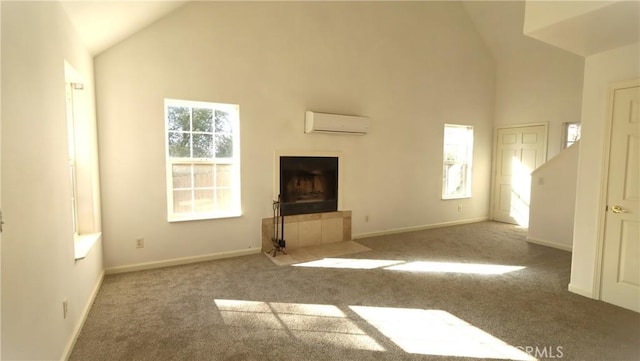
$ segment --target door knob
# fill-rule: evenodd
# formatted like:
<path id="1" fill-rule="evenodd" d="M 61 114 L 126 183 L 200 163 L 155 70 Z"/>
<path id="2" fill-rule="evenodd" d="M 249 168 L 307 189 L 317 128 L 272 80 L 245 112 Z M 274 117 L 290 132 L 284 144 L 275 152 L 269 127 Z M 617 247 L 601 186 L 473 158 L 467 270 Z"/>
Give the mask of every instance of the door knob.
<path id="1" fill-rule="evenodd" d="M 615 213 L 626 213 L 627 211 L 620 206 L 619 205 L 615 205 L 611 207 L 612 212 Z"/>

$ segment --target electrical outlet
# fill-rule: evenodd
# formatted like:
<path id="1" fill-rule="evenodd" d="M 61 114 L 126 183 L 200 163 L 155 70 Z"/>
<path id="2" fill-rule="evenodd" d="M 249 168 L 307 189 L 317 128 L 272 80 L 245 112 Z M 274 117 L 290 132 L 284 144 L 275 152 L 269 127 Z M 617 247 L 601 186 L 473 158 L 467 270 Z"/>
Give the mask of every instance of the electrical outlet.
<path id="1" fill-rule="evenodd" d="M 66 319 L 68 314 L 68 300 L 66 299 L 64 299 L 62 304 L 63 308 L 63 319 Z"/>
<path id="2" fill-rule="evenodd" d="M 136 248 L 144 248 L 144 238 L 140 237 L 142 238 L 137 238 L 136 241 Z"/>
<path id="3" fill-rule="evenodd" d="M 458 212 L 461 212 L 462 208 L 462 205 L 459 204 L 458 207 Z"/>

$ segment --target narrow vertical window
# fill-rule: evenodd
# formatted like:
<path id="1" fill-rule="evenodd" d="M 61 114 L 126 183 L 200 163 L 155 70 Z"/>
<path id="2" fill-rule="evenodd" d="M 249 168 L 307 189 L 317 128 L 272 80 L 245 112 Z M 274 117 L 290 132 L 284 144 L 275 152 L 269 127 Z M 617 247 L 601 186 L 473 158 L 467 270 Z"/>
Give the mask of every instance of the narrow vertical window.
<path id="1" fill-rule="evenodd" d="M 91 98 L 91 85 L 85 82 L 82 77 L 66 60 L 64 64 L 65 76 L 65 87 L 67 118 L 68 172 L 69 176 L 71 212 L 72 217 L 71 224 L 73 233 L 74 251 L 75 261 L 85 258 L 93 246 L 101 237 L 100 223 L 99 182 L 97 143 L 97 137 L 94 108 Z"/>
<path id="2" fill-rule="evenodd" d="M 473 145 L 473 126 L 445 124 L 444 130 L 443 169 L 442 198 L 445 199 L 466 198 L 471 196 L 471 185 Z"/>
<path id="3" fill-rule="evenodd" d="M 165 105 L 168 221 L 176 221 L 217 218 L 239 216 L 241 212 L 240 193 L 239 114 L 238 105 L 165 99 Z"/>
<path id="4" fill-rule="evenodd" d="M 580 139 L 581 133 L 581 124 L 577 122 L 567 122 L 563 123 L 563 127 L 562 148 L 567 148 L 572 145 Z"/>
<path id="5" fill-rule="evenodd" d="M 68 160 L 72 198 L 71 202 L 72 220 L 73 232 L 75 236 L 79 236 L 79 222 L 78 218 L 79 214 L 78 207 L 78 197 L 76 168 L 76 125 L 77 109 L 81 107 L 77 103 L 81 101 L 80 97 L 74 95 L 74 93 L 81 92 L 84 88 L 82 84 L 76 83 L 66 83 L 67 128 L 68 150 Z"/>

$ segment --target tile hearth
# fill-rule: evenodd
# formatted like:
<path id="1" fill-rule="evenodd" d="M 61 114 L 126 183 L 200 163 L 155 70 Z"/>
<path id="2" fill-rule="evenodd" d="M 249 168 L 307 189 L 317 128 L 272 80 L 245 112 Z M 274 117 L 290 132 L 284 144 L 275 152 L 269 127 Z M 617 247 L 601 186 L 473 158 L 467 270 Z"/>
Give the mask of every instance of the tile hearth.
<path id="1" fill-rule="evenodd" d="M 266 256 L 274 263 L 279 266 L 283 266 L 306 262 L 329 258 L 337 257 L 361 252 L 370 251 L 371 249 L 354 241 L 346 241 L 327 244 L 323 244 L 316 246 L 305 247 L 287 251 L 287 254 L 278 253 L 274 258 L 271 253 L 265 253 Z"/>
<path id="2" fill-rule="evenodd" d="M 338 211 L 336 212 L 318 213 L 287 216 L 284 217 L 284 238 L 286 242 L 286 251 L 292 251 L 300 248 L 324 245 L 333 243 L 351 241 L 351 211 Z M 273 248 L 271 239 L 274 235 L 274 227 L 272 218 L 264 218 L 262 221 L 262 251 L 267 252 Z"/>

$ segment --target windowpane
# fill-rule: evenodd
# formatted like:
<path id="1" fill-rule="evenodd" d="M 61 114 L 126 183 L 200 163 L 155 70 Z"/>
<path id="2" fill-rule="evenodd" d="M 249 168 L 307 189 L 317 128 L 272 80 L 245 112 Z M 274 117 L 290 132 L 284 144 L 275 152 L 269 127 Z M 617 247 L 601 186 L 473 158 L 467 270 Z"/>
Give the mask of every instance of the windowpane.
<path id="1" fill-rule="evenodd" d="M 173 189 L 186 188 L 191 188 L 192 184 L 191 183 L 191 165 L 184 165 L 180 164 L 178 165 L 173 165 L 172 169 L 173 185 Z"/>
<path id="2" fill-rule="evenodd" d="M 232 124 L 230 119 L 229 118 L 229 113 L 224 111 L 216 110 L 215 113 L 215 132 L 218 133 L 231 133 L 232 131 Z"/>
<path id="3" fill-rule="evenodd" d="M 213 132 L 212 120 L 213 118 L 213 113 L 212 109 L 200 108 L 193 108 L 193 132 Z"/>
<path id="4" fill-rule="evenodd" d="M 168 130 L 179 131 L 190 131 L 190 116 L 188 107 L 177 107 L 169 106 L 168 109 L 167 119 L 168 125 Z"/>
<path id="5" fill-rule="evenodd" d="M 231 206 L 232 202 L 232 190 L 230 189 L 217 189 L 217 195 L 216 199 L 217 203 L 217 208 L 220 209 L 227 209 Z"/>
<path id="6" fill-rule="evenodd" d="M 232 165 L 226 165 L 218 164 L 216 167 L 216 187 L 230 187 L 232 184 Z"/>
<path id="7" fill-rule="evenodd" d="M 168 136 L 169 148 L 169 156 L 173 157 L 188 158 L 190 157 L 190 150 L 191 134 L 187 133 L 169 132 Z"/>
<path id="8" fill-rule="evenodd" d="M 178 214 L 183 213 L 191 213 L 192 207 L 192 194 L 191 190 L 173 190 L 173 212 Z"/>
<path id="9" fill-rule="evenodd" d="M 570 146 L 580 139 L 581 131 L 581 123 L 563 123 L 563 148 L 566 148 Z"/>
<path id="10" fill-rule="evenodd" d="M 79 234 L 78 225 L 78 209 L 77 188 L 75 162 L 71 162 L 70 167 L 70 171 L 72 190 L 72 217 L 73 215 L 72 221 L 74 234 Z"/>
<path id="11" fill-rule="evenodd" d="M 442 194 L 443 198 L 455 198 L 470 197 L 471 193 L 471 167 L 473 147 L 473 127 L 469 126 L 453 125 L 445 125 L 443 157 L 443 177 Z"/>
<path id="12" fill-rule="evenodd" d="M 214 178 L 213 174 L 214 166 L 210 164 L 203 165 L 197 164 L 199 165 L 194 165 L 194 187 L 197 188 L 214 187 Z"/>
<path id="13" fill-rule="evenodd" d="M 213 158 L 213 134 L 193 134 L 193 158 Z"/>
<path id="14" fill-rule="evenodd" d="M 231 158 L 233 155 L 233 140 L 231 135 L 223 134 L 216 134 L 216 158 Z"/>
<path id="15" fill-rule="evenodd" d="M 568 141 L 573 142 L 577 141 L 579 139 L 580 135 L 580 129 L 578 125 L 574 124 L 572 125 L 570 125 L 568 129 Z"/>
<path id="16" fill-rule="evenodd" d="M 214 208 L 214 190 L 195 190 L 194 195 L 195 193 L 194 210 L 197 213 L 203 213 L 212 212 Z"/>

